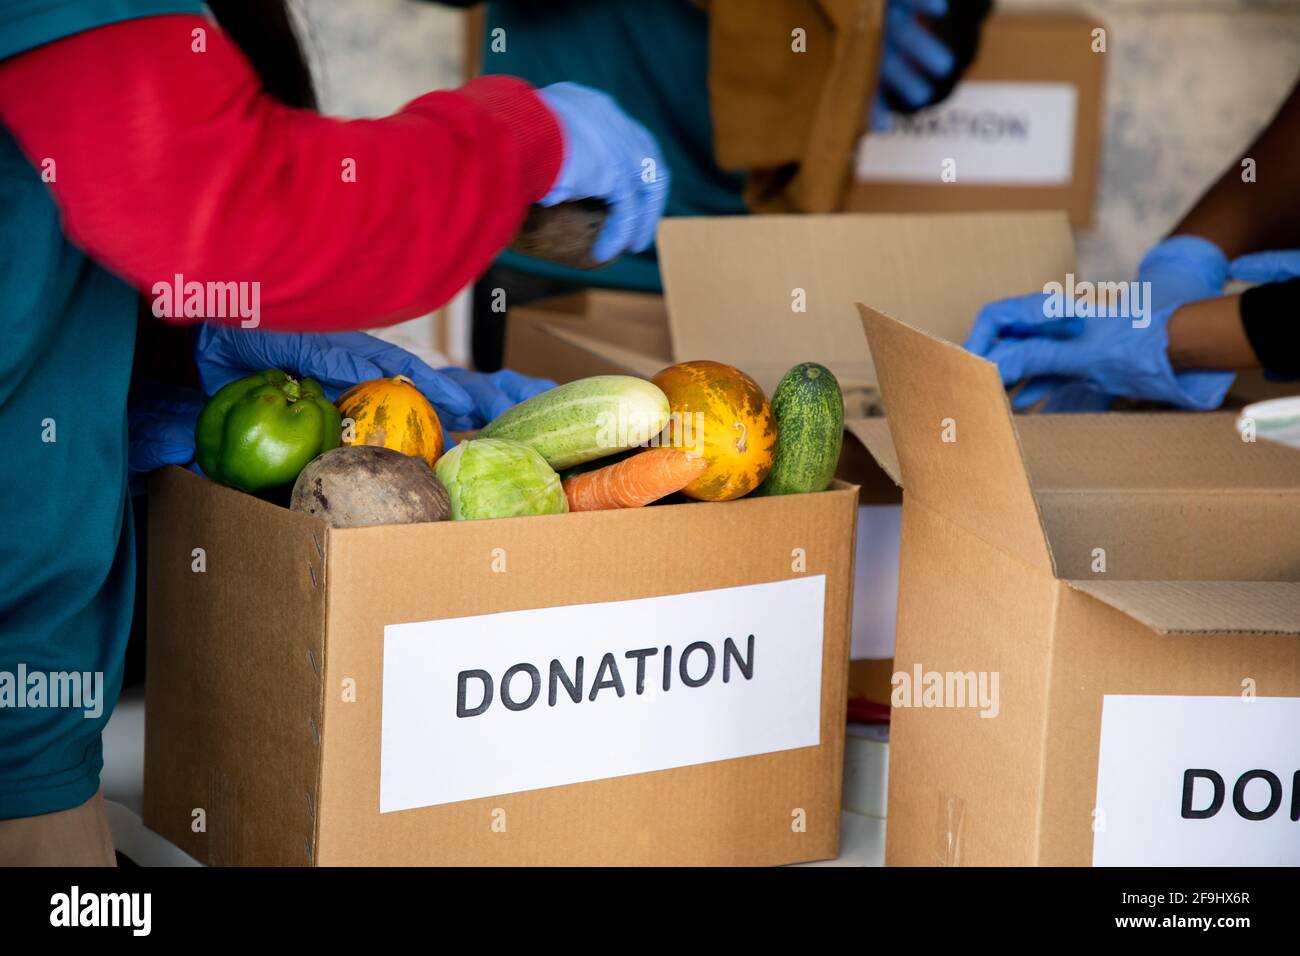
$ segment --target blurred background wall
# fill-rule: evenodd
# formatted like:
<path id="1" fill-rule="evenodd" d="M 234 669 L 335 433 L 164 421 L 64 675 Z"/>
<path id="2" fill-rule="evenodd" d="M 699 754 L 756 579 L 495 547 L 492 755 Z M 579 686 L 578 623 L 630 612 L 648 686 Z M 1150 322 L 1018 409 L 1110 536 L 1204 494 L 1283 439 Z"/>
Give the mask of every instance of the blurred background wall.
<path id="1" fill-rule="evenodd" d="M 1097 222 L 1095 228 L 1079 235 L 1080 271 L 1088 278 L 1128 278 L 1144 250 L 1163 235 L 1198 196 L 1244 149 L 1275 111 L 1300 72 L 1300 3 L 1295 0 L 1104 0 L 1084 5 L 1045 3 L 1040 0 L 997 0 L 1004 9 L 1030 9 L 1048 6 L 1084 6 L 1109 24 L 1106 118 Z"/>
<path id="2" fill-rule="evenodd" d="M 1144 249 L 1166 232 L 1206 186 L 1242 151 L 1279 104 L 1300 69 L 1300 0 L 1096 0 L 1086 3 L 1051 0 L 998 0 L 999 7 L 1017 10 L 1064 7 L 1091 11 L 1109 25 L 1106 117 L 1099 202 L 1095 227 L 1079 234 L 1080 277 L 1121 279 L 1129 276 Z M 428 89 L 459 85 L 464 70 L 463 12 L 413 0 L 300 0 L 326 112 L 362 117 L 389 112 Z M 453 308 L 440 337 L 427 322 L 414 322 L 392 334 L 402 342 L 427 349 L 440 340 L 453 358 L 463 357 L 465 336 L 463 308 Z"/>

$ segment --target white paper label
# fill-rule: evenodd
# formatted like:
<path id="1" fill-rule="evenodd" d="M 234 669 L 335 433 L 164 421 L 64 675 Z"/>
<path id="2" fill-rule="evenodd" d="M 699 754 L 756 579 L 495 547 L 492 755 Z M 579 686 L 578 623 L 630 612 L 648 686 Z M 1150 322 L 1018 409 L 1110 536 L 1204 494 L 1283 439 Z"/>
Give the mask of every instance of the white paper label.
<path id="1" fill-rule="evenodd" d="M 1077 89 L 1069 83 L 971 82 L 959 84 L 947 101 L 913 116 L 893 116 L 891 131 L 867 134 L 860 142 L 856 170 L 858 181 L 911 182 L 941 184 L 1064 185 L 1072 181 Z"/>
<path id="2" fill-rule="evenodd" d="M 1269 698 L 1106 695 L 1103 701 L 1092 864 L 1099 866 L 1242 865 L 1300 866 L 1300 698 Z"/>
<path id="3" fill-rule="evenodd" d="M 386 626 L 384 643 L 380 786 L 380 811 L 388 812 L 819 745 L 825 575 L 778 582 L 625 601 L 567 606 Z"/>

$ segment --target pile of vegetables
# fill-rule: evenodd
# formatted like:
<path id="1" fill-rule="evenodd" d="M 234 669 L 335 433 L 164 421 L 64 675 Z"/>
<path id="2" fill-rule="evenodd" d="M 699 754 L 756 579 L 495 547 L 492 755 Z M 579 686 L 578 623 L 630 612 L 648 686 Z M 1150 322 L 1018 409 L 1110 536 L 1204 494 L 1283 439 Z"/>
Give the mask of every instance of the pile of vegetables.
<path id="1" fill-rule="evenodd" d="M 357 385 L 331 405 L 316 382 L 268 370 L 227 385 L 212 398 L 198 419 L 198 464 L 215 480 L 252 493 L 289 492 L 290 507 L 322 518 L 336 527 L 507 517 L 640 507 L 677 495 L 701 501 L 729 501 L 748 495 L 779 495 L 825 491 L 833 478 L 842 442 L 843 398 L 834 374 L 816 362 L 797 365 L 784 376 L 770 400 L 752 378 L 737 368 L 719 362 L 695 361 L 670 366 L 650 380 L 620 375 L 594 376 L 562 385 L 520 403 L 450 450 L 433 407 L 408 378 L 377 379 Z"/>

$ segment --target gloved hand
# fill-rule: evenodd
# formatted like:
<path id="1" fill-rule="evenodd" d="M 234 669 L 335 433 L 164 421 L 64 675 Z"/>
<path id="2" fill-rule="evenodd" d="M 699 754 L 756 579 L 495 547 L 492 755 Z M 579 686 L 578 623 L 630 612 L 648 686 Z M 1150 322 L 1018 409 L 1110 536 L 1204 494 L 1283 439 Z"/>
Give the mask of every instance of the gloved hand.
<path id="1" fill-rule="evenodd" d="M 1184 303 L 1219 296 L 1228 278 L 1228 262 L 1222 251 L 1210 241 L 1197 236 L 1181 235 L 1167 238 L 1154 246 L 1145 254 L 1138 267 L 1137 282 L 1150 283 L 1150 307 L 1154 313 Z"/>
<path id="2" fill-rule="evenodd" d="M 1009 385 L 1028 380 L 1029 384 L 1013 398 L 1013 407 L 1024 410 L 1063 385 L 1078 392 L 1077 383 L 1084 383 L 1102 395 L 1159 401 L 1190 409 L 1206 410 L 1219 407 L 1235 376 L 1234 372 L 1200 371 L 1174 372 L 1168 358 L 1167 322 L 1181 302 L 1167 305 L 1150 316 L 1148 323 L 1112 313 L 1089 317 L 1048 317 L 1049 294 L 1037 293 L 993 302 L 981 311 L 965 347 L 997 364 L 1004 384 Z M 1076 401 L 1089 407 L 1087 392 Z"/>
<path id="3" fill-rule="evenodd" d="M 872 128 L 877 131 L 889 130 L 889 108 L 887 100 L 891 98 L 913 111 L 933 101 L 936 82 L 948 78 L 956 67 L 956 59 L 952 51 L 920 22 L 918 15 L 941 17 L 948 13 L 948 0 L 889 0 L 886 12 L 880 75 L 880 85 L 872 115 Z"/>
<path id="4" fill-rule="evenodd" d="M 1278 250 L 1243 255 L 1232 261 L 1229 266 L 1229 275 L 1232 279 L 1253 284 L 1261 284 L 1287 281 L 1300 277 L 1300 250 Z"/>
<path id="5" fill-rule="evenodd" d="M 198 390 L 146 381 L 133 385 L 128 401 L 128 472 L 131 495 L 138 495 L 144 492 L 143 477 L 149 472 L 170 464 L 193 467 L 195 451 L 195 427 L 198 416 L 207 399 Z"/>
<path id="6" fill-rule="evenodd" d="M 204 391 L 211 394 L 228 382 L 266 368 L 276 368 L 319 381 L 331 400 L 358 382 L 399 375 L 408 376 L 435 407 L 446 432 L 476 429 L 516 402 L 554 385 L 550 381 L 530 379 L 509 371 L 487 375 L 457 368 L 434 370 L 416 356 L 398 346 L 361 332 L 319 334 L 268 332 L 208 324 L 199 327 L 194 344 L 194 353 Z"/>
<path id="7" fill-rule="evenodd" d="M 1139 266 L 1137 282 L 1150 284 L 1142 287 L 1145 304 L 1154 321 L 1164 314 L 1159 331 L 1141 341 L 1161 340 L 1160 355 L 1168 348 L 1162 326 L 1180 304 L 1219 295 L 1227 279 L 1227 259 L 1214 243 L 1196 236 L 1175 236 L 1158 243 L 1145 254 Z M 1045 399 L 1044 412 L 1103 411 L 1109 407 L 1112 394 L 1163 401 L 1195 408 L 1209 401 L 1208 407 L 1217 407 L 1232 380 L 1232 372 L 1181 372 L 1178 378 L 1189 374 L 1197 395 L 1181 396 L 1164 386 L 1165 394 L 1132 395 L 1130 391 L 1104 393 L 1097 378 L 1052 375 L 1029 382 L 1013 399 L 1013 406 L 1022 411 Z M 1145 331 L 1132 327 L 1128 320 L 1118 317 L 1091 319 L 1046 319 L 1042 313 L 1042 295 L 1033 303 L 1028 296 L 994 303 L 982 310 L 966 343 L 969 350 L 993 359 L 990 350 L 998 338 L 1024 339 L 1044 336 L 1068 340 L 1083 333 L 1085 323 L 1093 322 L 1128 325 L 1133 333 Z"/>
<path id="8" fill-rule="evenodd" d="M 193 350 L 204 392 L 210 395 L 229 382 L 265 368 L 277 368 L 298 376 L 316 378 L 332 401 L 353 384 L 381 377 L 406 375 L 444 415 L 454 419 L 472 415 L 473 402 L 464 389 L 402 348 L 365 333 L 288 333 L 235 328 L 206 322 L 198 327 Z"/>
<path id="9" fill-rule="evenodd" d="M 540 202 L 544 207 L 585 197 L 604 200 L 611 210 L 592 250 L 592 259 L 603 263 L 626 251 L 639 252 L 651 246 L 668 197 L 670 176 L 656 139 L 642 125 L 628 116 L 610 96 L 593 89 L 566 81 L 540 89 L 539 96 L 557 118 L 564 136 L 564 159 L 555 184 Z"/>
<path id="10" fill-rule="evenodd" d="M 554 387 L 556 382 L 546 379 L 532 378 L 506 368 L 492 373 L 481 373 L 449 366 L 440 371 L 462 387 L 471 397 L 474 404 L 475 418 L 485 424 L 520 402 Z"/>

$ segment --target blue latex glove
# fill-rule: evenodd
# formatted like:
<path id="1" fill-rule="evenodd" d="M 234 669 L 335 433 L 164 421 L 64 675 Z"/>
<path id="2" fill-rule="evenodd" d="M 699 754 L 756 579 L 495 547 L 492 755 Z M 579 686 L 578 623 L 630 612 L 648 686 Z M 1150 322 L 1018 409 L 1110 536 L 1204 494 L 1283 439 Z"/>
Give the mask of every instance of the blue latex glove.
<path id="1" fill-rule="evenodd" d="M 1229 266 L 1229 274 L 1232 279 L 1253 284 L 1261 284 L 1287 281 L 1300 277 L 1300 250 L 1281 250 L 1256 253 L 1244 255 L 1232 261 Z"/>
<path id="2" fill-rule="evenodd" d="M 1151 283 L 1151 308 L 1156 312 L 1187 303 L 1220 295 L 1228 278 L 1228 262 L 1222 251 L 1208 240 L 1194 236 L 1174 236 L 1164 240 L 1150 249 L 1139 264 L 1137 281 Z"/>
<path id="3" fill-rule="evenodd" d="M 141 382 L 132 387 L 128 403 L 128 470 L 130 489 L 133 496 L 144 492 L 144 475 L 166 465 L 177 465 L 198 468 L 193 462 L 195 451 L 195 427 L 198 416 L 206 400 L 199 390 L 150 382 Z"/>
<path id="4" fill-rule="evenodd" d="M 966 347 L 996 364 L 1006 386 L 1028 380 L 1028 386 L 1013 398 L 1013 407 L 1023 410 L 1043 398 L 1064 379 L 1074 388 L 1081 382 L 1099 394 L 1165 402 L 1182 408 L 1206 410 L 1219 407 L 1235 376 L 1233 372 L 1189 371 L 1175 373 L 1168 360 L 1167 322 L 1180 303 L 1165 305 L 1142 324 L 1129 317 L 1106 314 L 1088 318 L 1049 318 L 1049 295 L 1038 293 L 993 302 L 981 311 Z"/>
<path id="5" fill-rule="evenodd" d="M 473 400 L 457 383 L 431 369 L 426 363 L 400 347 L 362 332 L 328 333 L 290 333 L 254 330 L 207 323 L 199 326 L 193 349 L 203 389 L 210 395 L 229 382 L 265 368 L 277 368 L 298 376 L 317 379 L 332 400 L 352 385 L 381 377 L 408 376 L 442 414 L 454 419 L 468 417 L 473 413 Z"/>
<path id="6" fill-rule="evenodd" d="M 1162 326 L 1179 304 L 1220 295 L 1229 273 L 1227 259 L 1214 243 L 1196 236 L 1175 236 L 1158 243 L 1145 254 L 1139 266 L 1137 279 L 1150 292 L 1146 304 L 1154 317 L 1163 316 L 1159 332 L 1140 340 L 1148 343 L 1158 337 L 1162 356 L 1168 344 Z M 1181 372 L 1176 379 L 1192 383 L 1194 394 L 1181 395 L 1164 384 L 1159 395 L 1150 392 L 1152 386 L 1146 382 L 1147 394 L 1135 395 L 1129 390 L 1107 393 L 1101 390 L 1098 378 L 1052 375 L 1028 382 L 1013 398 L 1013 406 L 1022 411 L 1045 399 L 1044 412 L 1103 411 L 1109 407 L 1111 395 L 1165 401 L 1184 407 L 1217 407 L 1232 381 L 1233 372 Z M 1082 334 L 1085 321 L 1132 326 L 1126 319 L 1115 318 L 1047 320 L 1042 314 L 1040 295 L 1036 304 L 1024 305 L 1029 296 L 989 305 L 979 314 L 966 347 L 987 357 L 996 339 L 1050 336 L 1069 339 Z"/>
<path id="7" fill-rule="evenodd" d="M 511 371 L 484 374 L 453 367 L 435 370 L 406 350 L 365 333 L 284 333 L 238 328 L 207 323 L 199 327 L 194 344 L 194 353 L 204 391 L 211 395 L 224 384 L 265 368 L 278 368 L 296 375 L 317 379 L 331 400 L 358 382 L 399 375 L 408 376 L 435 407 L 446 432 L 475 430 L 520 400 L 555 385 L 547 380 L 531 379 Z"/>
<path id="8" fill-rule="evenodd" d="M 1220 293 L 1227 278 L 1227 262 L 1221 251 L 1206 240 L 1187 235 L 1164 240 L 1147 252 L 1139 266 L 1138 281 L 1151 283 L 1149 307 L 1153 313 L 1191 301 L 1212 297 Z M 979 313 L 965 347 L 984 356 L 999 337 L 1053 336 L 1060 338 L 1072 338 L 1080 332 L 1084 320 L 1078 317 L 1048 318 L 1042 304 L 1047 298 L 1043 293 L 1006 299 L 987 306 Z"/>
<path id="9" fill-rule="evenodd" d="M 484 425 L 520 402 L 554 387 L 556 383 L 547 379 L 532 378 L 508 369 L 504 369 L 491 373 L 480 373 L 458 368 L 451 367 L 439 370 L 462 387 L 471 397 L 474 403 L 476 418 L 481 418 Z"/>
<path id="10" fill-rule="evenodd" d="M 1080 413 L 1109 411 L 1113 398 L 1088 381 L 1060 376 L 1043 376 L 1027 382 L 1012 398 L 1012 405 L 1018 411 L 1026 411 L 1043 401 L 1042 412 L 1049 413 Z"/>
<path id="11" fill-rule="evenodd" d="M 647 129 L 627 115 L 609 95 L 581 85 L 566 82 L 549 85 L 538 94 L 559 121 L 564 137 L 564 157 L 556 183 L 540 202 L 544 206 L 585 198 L 602 199 L 611 209 L 591 252 L 597 262 L 607 262 L 625 251 L 640 252 L 651 246 L 668 197 L 670 176 L 656 139 Z"/>
<path id="12" fill-rule="evenodd" d="M 955 57 L 946 45 L 931 34 L 917 18 L 921 15 L 940 17 L 948 12 L 948 0 L 890 0 L 886 11 L 880 75 L 881 90 L 877 94 L 872 114 L 872 128 L 877 131 L 888 130 L 890 113 L 885 101 L 885 89 L 913 108 L 918 108 L 930 101 L 934 94 L 934 81 L 948 77 L 956 67 Z"/>
<path id="13" fill-rule="evenodd" d="M 299 376 L 317 379 L 331 400 L 358 382 L 399 375 L 408 376 L 434 406 L 446 431 L 467 431 L 480 427 L 517 401 L 555 385 L 551 381 L 528 378 L 509 371 L 484 374 L 457 368 L 431 369 L 425 362 L 400 347 L 364 333 L 281 333 L 206 324 L 199 328 L 193 348 L 203 388 L 209 395 L 228 382 L 266 368 L 277 368 Z"/>

